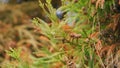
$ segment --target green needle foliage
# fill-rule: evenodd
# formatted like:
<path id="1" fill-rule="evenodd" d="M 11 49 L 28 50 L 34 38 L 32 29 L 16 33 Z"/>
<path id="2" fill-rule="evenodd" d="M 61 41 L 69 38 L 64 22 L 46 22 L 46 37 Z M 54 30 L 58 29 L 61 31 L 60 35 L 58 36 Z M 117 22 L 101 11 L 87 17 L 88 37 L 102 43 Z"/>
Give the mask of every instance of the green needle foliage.
<path id="1" fill-rule="evenodd" d="M 53 8 L 52 3 L 51 5 L 51 0 L 46 0 L 46 3 L 41 3 L 43 2 L 39 1 L 39 5 L 42 9 L 48 18 L 49 18 L 50 22 L 46 22 L 43 20 L 39 18 L 35 18 L 33 19 L 33 23 L 39 28 L 40 28 L 41 35 L 48 39 L 46 40 L 49 45 L 47 45 L 43 42 L 40 43 L 43 45 L 38 52 L 38 53 L 42 51 L 45 55 L 41 57 L 36 57 L 32 56 L 31 59 L 32 57 L 33 62 L 30 68 L 75 68 L 111 68 L 115 66 L 119 67 L 117 63 L 116 64 L 118 57 L 117 55 L 115 52 L 112 52 L 117 49 L 116 48 L 118 44 L 116 45 L 117 42 L 111 43 L 106 42 L 107 39 L 110 42 L 114 42 L 109 39 L 113 37 L 111 36 L 115 36 L 115 39 L 117 39 L 119 33 L 116 33 L 112 35 L 107 31 L 105 32 L 104 30 L 117 28 L 115 27 L 117 26 L 112 27 L 110 26 L 112 22 L 114 22 L 117 17 L 115 18 L 111 17 L 116 15 L 118 13 L 114 12 L 113 6 L 114 7 L 115 5 L 114 0 L 60 0 L 62 1 L 62 5 L 61 7 L 57 9 Z M 56 14 L 57 10 L 61 10 L 61 11 L 65 12 L 64 18 L 60 20 L 60 19 L 57 18 Z M 15 58 L 19 58 L 18 56 L 12 55 L 11 55 L 11 51 L 9 54 L 13 57 Z M 108 33 L 106 38 L 105 35 L 106 33 Z M 112 46 L 108 46 L 109 43 Z M 119 48 L 117 53 L 118 53 L 119 52 Z M 101 39 L 101 37 L 103 38 L 105 39 Z M 115 58 L 116 56 L 117 56 L 117 58 Z"/>
<path id="2" fill-rule="evenodd" d="M 95 28 L 95 24 L 91 22 L 93 22 L 93 18 L 91 13 L 94 11 L 95 11 L 95 7 L 92 6 L 89 0 L 85 1 L 84 0 L 80 0 L 76 3 L 74 1 L 68 1 L 66 0 L 62 1 L 63 6 L 62 6 L 57 10 L 63 10 L 61 11 L 66 12 L 66 16 L 65 14 L 64 19 L 60 20 L 56 17 L 56 9 L 51 6 L 51 0 L 47 0 L 45 4 L 43 4 L 40 0 L 40 6 L 46 14 L 51 21 L 50 25 L 46 22 L 41 19 L 37 18 L 34 18 L 33 23 L 34 23 L 40 28 L 42 32 L 41 33 L 47 37 L 50 41 L 49 42 L 51 43 L 51 47 L 55 48 L 56 53 L 63 52 L 61 57 L 58 59 L 57 59 L 60 63 L 62 60 L 63 66 L 63 68 L 64 68 L 64 64 L 67 68 L 69 66 L 67 62 L 70 60 L 69 56 L 77 57 L 76 62 L 72 62 L 72 61 L 70 62 L 74 64 L 70 66 L 77 67 L 75 66 L 82 67 L 88 67 L 93 68 L 95 64 L 95 59 L 97 60 L 99 59 L 95 58 L 96 54 L 95 56 L 94 48 L 91 48 L 91 45 L 95 46 L 94 45 L 95 41 L 96 43 L 95 39 L 90 39 L 88 38 L 91 33 L 94 32 Z M 51 63 L 48 61 L 56 58 L 54 57 L 48 59 L 50 60 L 41 60 L 45 58 L 43 57 L 44 58 L 39 58 L 42 59 L 37 61 L 39 61 L 38 63 L 43 65 L 44 66 L 43 62 L 46 63 L 47 61 L 48 65 L 48 68 L 49 68 L 49 64 L 56 63 L 56 61 L 55 61 Z M 62 45 L 67 45 L 65 46 L 69 48 L 73 48 L 70 50 L 67 50 L 67 54 L 66 51 L 66 50 L 59 48 L 60 43 Z M 78 38 L 70 37 L 71 33 L 75 33 L 76 35 L 80 35 L 80 38 Z M 65 59 L 63 59 L 66 55 L 68 60 L 65 63 Z M 70 26 L 68 25 L 72 23 L 74 24 Z M 63 40 L 67 41 L 63 43 L 62 42 Z M 89 42 L 86 42 L 86 40 L 87 38 Z M 51 53 L 51 55 L 54 55 L 54 53 Z M 73 54 L 71 50 L 73 49 Z M 46 6 L 47 8 L 47 9 L 45 8 Z M 50 55 L 47 56 L 50 57 Z M 74 59 L 73 59 L 71 60 L 76 60 Z M 64 4 L 67 3 L 69 4 Z M 66 27 L 68 26 L 69 28 Z M 81 36 L 82 34 L 82 38 Z M 74 49 L 75 47 L 75 51 Z M 58 54 L 57 56 L 59 56 Z M 74 15 L 71 15 L 72 14 Z M 66 29 L 63 29 L 64 28 Z M 69 31 L 66 31 L 67 30 Z M 73 40 L 70 40 L 71 39 Z"/>
<path id="3" fill-rule="evenodd" d="M 9 55 L 15 59 L 20 60 L 19 57 L 20 59 L 20 54 L 21 50 L 19 49 L 14 49 L 10 48 L 10 51 L 6 51 L 8 54 Z"/>

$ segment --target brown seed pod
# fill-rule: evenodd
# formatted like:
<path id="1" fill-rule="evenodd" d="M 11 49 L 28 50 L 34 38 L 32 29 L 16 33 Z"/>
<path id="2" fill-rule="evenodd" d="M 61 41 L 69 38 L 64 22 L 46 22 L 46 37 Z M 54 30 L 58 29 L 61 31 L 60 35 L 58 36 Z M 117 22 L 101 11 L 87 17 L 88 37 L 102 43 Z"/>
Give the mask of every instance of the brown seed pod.
<path id="1" fill-rule="evenodd" d="M 80 38 L 81 36 L 81 34 L 71 33 L 70 36 L 72 38 Z"/>
<path id="2" fill-rule="evenodd" d="M 71 33 L 70 36 L 70 41 L 72 41 L 73 42 L 76 38 L 76 42 L 78 42 L 78 41 L 81 36 L 81 34 L 73 33 Z"/>

